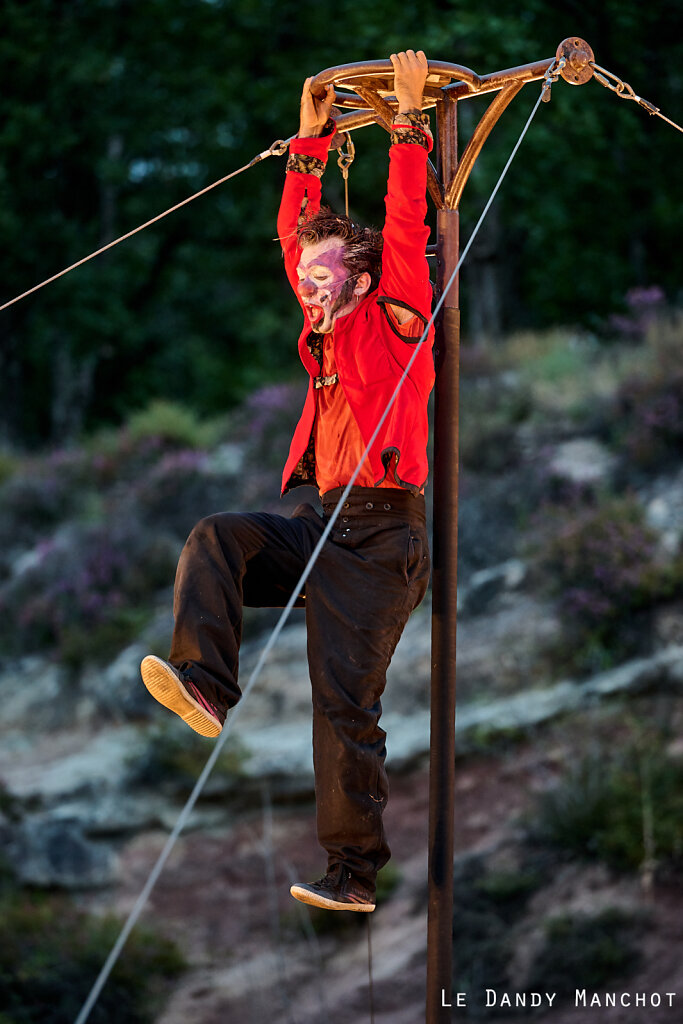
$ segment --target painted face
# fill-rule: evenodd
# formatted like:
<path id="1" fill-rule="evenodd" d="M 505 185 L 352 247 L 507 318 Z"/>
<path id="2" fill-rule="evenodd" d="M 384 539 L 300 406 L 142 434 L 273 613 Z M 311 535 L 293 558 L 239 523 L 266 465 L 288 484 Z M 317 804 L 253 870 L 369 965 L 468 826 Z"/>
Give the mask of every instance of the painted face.
<path id="1" fill-rule="evenodd" d="M 349 312 L 353 307 L 354 288 L 356 277 L 351 277 L 343 262 L 344 243 L 342 239 L 333 237 L 303 247 L 297 270 L 299 281 L 297 289 L 305 308 L 312 330 L 324 334 L 332 331 L 336 318 Z"/>

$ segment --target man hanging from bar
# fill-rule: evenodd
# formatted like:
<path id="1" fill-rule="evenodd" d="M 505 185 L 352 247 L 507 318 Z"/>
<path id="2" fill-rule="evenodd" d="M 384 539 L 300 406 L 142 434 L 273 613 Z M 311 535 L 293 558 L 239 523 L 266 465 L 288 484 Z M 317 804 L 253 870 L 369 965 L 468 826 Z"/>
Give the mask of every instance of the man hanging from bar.
<path id="1" fill-rule="evenodd" d="M 320 181 L 336 126 L 330 115 L 335 91 L 328 85 L 323 99 L 312 95 L 309 78 L 302 89 L 299 136 L 292 141 L 278 223 L 287 275 L 303 308 L 305 322 L 298 349 L 310 379 L 308 393 L 283 474 L 283 493 L 300 484 L 316 485 L 322 497 L 322 517 L 308 504 L 299 505 L 290 518 L 266 513 L 219 513 L 197 523 L 179 561 L 174 600 L 175 626 L 169 663 L 150 655 L 142 663 L 143 682 L 154 697 L 202 735 L 217 736 L 241 693 L 237 682 L 243 606 L 283 606 L 292 592 L 383 414 L 430 315 L 432 294 L 426 259 L 426 162 L 432 142 L 428 116 L 420 112 L 428 65 L 423 51 L 392 55 L 398 111 L 392 127 L 385 225 L 381 234 L 320 208 Z M 291 894 L 300 901 L 331 910 L 374 911 L 377 873 L 390 857 L 381 817 L 387 800 L 385 732 L 378 726 L 387 668 L 409 615 L 424 597 L 430 573 L 423 490 L 427 476 L 427 403 L 434 379 L 430 337 L 420 350 L 305 585 L 299 604 L 305 606 L 313 709 L 313 743 L 318 839 L 327 854 L 327 873 L 318 882 L 292 885 Z"/>

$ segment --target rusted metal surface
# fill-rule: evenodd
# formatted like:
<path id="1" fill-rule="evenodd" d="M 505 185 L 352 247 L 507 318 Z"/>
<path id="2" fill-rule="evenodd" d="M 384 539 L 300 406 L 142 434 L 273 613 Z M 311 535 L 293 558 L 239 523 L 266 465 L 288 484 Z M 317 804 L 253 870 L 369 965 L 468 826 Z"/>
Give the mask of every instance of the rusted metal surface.
<path id="1" fill-rule="evenodd" d="M 434 533 L 432 545 L 432 678 L 430 702 L 430 736 L 427 965 L 426 1024 L 446 1024 L 451 1018 L 452 992 L 453 877 L 455 789 L 455 716 L 456 712 L 455 659 L 457 617 L 457 580 L 459 364 L 460 310 L 449 306 L 444 308 L 436 353 L 434 472 Z M 441 230 L 449 234 L 457 231 L 458 212 L 444 209 L 437 214 Z"/>
<path id="2" fill-rule="evenodd" d="M 381 94 L 393 94 L 393 66 L 390 60 L 384 59 L 364 62 L 359 62 L 327 68 L 314 77 L 311 87 L 314 94 L 322 95 L 322 87 L 330 83 L 342 85 L 353 89 L 356 84 L 362 84 Z M 480 77 L 470 69 L 461 65 L 446 62 L 429 60 L 428 65 L 429 70 L 424 93 L 436 99 L 440 89 L 455 79 L 462 82 L 467 89 L 475 90 L 479 87 Z"/>
<path id="3" fill-rule="evenodd" d="M 358 95 L 363 101 L 365 105 L 375 111 L 377 121 L 385 130 L 390 131 L 395 114 L 395 109 L 373 89 L 365 85 L 358 84 L 357 89 Z"/>
<path id="4" fill-rule="evenodd" d="M 470 98 L 474 96 L 496 91 L 516 81 L 520 81 L 524 84 L 542 79 L 548 69 L 552 65 L 555 57 L 540 61 L 496 72 L 480 77 L 480 86 L 475 90 L 471 90 L 461 83 L 444 87 L 444 91 L 453 92 L 458 100 Z"/>
<path id="5" fill-rule="evenodd" d="M 458 278 L 454 279 L 436 323 L 434 352 L 436 373 L 434 412 L 432 586 L 432 625 L 430 719 L 430 760 L 428 850 L 428 930 L 426 1024 L 449 1021 L 451 1011 L 443 1007 L 451 1003 L 452 961 L 453 857 L 454 841 L 457 578 L 458 491 L 459 342 Z M 456 267 L 459 254 L 459 213 L 445 208 L 437 212 L 437 291 L 441 297 Z M 457 101 L 445 95 L 437 107 L 438 156 L 442 182 L 453 181 L 457 167 Z"/>
<path id="6" fill-rule="evenodd" d="M 358 85 L 358 94 L 374 113 L 374 119 L 381 127 L 390 132 L 396 110 L 375 91 L 365 86 Z M 433 164 L 428 160 L 427 167 L 427 185 L 429 193 L 437 209 L 444 208 L 444 192 Z M 341 118 L 336 123 L 340 124 Z"/>
<path id="7" fill-rule="evenodd" d="M 433 164 L 428 159 L 427 166 L 427 188 L 437 210 L 445 208 L 445 199 L 443 186 L 439 179 Z"/>
<path id="8" fill-rule="evenodd" d="M 358 93 L 341 92 L 339 89 L 335 88 L 335 107 L 344 108 L 352 108 L 354 109 L 366 107 L 367 105 L 360 97 Z"/>
<path id="9" fill-rule="evenodd" d="M 444 197 L 443 206 L 447 206 L 446 196 L 457 171 L 457 103 L 453 96 L 444 92 L 440 101 L 437 105 L 437 128 L 438 150 L 440 169 L 440 179 Z"/>
<path id="10" fill-rule="evenodd" d="M 560 44 L 557 50 L 556 59 L 565 57 L 566 63 L 560 72 L 562 79 L 572 85 L 579 85 L 587 83 L 594 74 L 591 64 L 594 60 L 594 54 L 592 49 L 586 41 L 578 37 L 569 37 Z"/>
<path id="11" fill-rule="evenodd" d="M 443 62 L 429 62 L 430 78 L 433 68 L 435 77 L 443 81 L 441 88 L 427 87 L 424 92 L 422 106 L 423 111 L 437 106 L 441 99 L 447 94 L 458 100 L 501 90 L 515 83 L 524 84 L 542 79 L 555 58 L 548 59 L 497 72 L 484 76 L 479 76 L 465 68 Z M 343 65 L 320 72 L 314 79 L 313 85 L 322 86 L 331 82 L 353 88 L 354 82 L 364 89 L 370 89 L 388 104 L 393 98 L 393 71 L 387 70 L 388 61 L 375 61 L 362 64 Z M 337 93 L 338 106 L 352 109 L 338 117 L 337 122 L 340 131 L 351 131 L 376 122 L 375 109 L 368 107 L 360 96 L 356 99 L 350 93 Z M 380 77 L 376 72 L 376 65 L 382 65 L 386 72 Z M 473 77 L 466 79 L 457 77 L 463 71 Z"/>
<path id="12" fill-rule="evenodd" d="M 483 146 L 501 115 L 512 100 L 523 87 L 524 81 L 513 81 L 500 90 L 494 98 L 480 120 L 463 153 L 458 165 L 454 178 L 445 190 L 445 204 L 447 208 L 454 209 L 458 207 L 466 183 Z"/>

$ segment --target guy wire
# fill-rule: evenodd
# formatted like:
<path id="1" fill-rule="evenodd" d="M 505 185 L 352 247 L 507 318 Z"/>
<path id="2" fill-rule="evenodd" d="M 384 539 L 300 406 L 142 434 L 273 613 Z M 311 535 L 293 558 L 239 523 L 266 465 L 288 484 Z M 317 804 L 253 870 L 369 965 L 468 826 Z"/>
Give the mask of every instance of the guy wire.
<path id="1" fill-rule="evenodd" d="M 0 306 L 0 312 L 30 295 L 108 250 L 136 234 L 220 185 L 250 168 L 269 156 L 283 154 L 288 144 L 295 137 L 293 136 L 286 140 L 278 140 L 271 145 L 268 150 L 261 152 L 245 165 L 211 184 L 121 236 L 105 245 L 45 280 L 11 299 Z"/>

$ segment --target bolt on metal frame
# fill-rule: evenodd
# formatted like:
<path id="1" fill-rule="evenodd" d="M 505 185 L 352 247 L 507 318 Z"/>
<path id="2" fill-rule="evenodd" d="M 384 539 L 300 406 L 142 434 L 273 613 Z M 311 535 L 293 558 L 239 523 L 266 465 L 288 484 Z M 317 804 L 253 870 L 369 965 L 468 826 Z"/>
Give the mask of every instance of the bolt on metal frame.
<path id="1" fill-rule="evenodd" d="M 434 420 L 432 580 L 432 636 L 430 726 L 427 979 L 426 1024 L 451 1020 L 455 761 L 458 485 L 459 443 L 459 364 L 460 318 L 457 276 L 436 323 L 434 354 L 436 370 Z M 562 41 L 554 57 L 481 76 L 461 65 L 430 60 L 421 109 L 436 108 L 438 168 L 428 161 L 428 191 L 437 209 L 436 246 L 429 247 L 437 256 L 437 292 L 440 297 L 459 259 L 459 205 L 465 185 L 477 158 L 498 119 L 525 84 L 545 78 L 553 65 L 564 80 L 573 85 L 585 84 L 593 75 L 594 56 L 590 45 L 576 36 Z M 393 90 L 393 66 L 389 60 L 374 60 L 328 68 L 313 78 L 312 90 L 322 96 L 324 85 L 335 85 L 336 106 L 351 109 L 337 118 L 338 132 L 347 132 L 376 122 L 389 132 L 397 106 Z M 496 93 L 458 160 L 457 145 L 457 103 L 487 93 Z M 339 93 L 338 85 L 353 91 Z"/>

